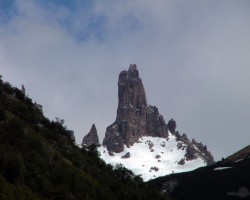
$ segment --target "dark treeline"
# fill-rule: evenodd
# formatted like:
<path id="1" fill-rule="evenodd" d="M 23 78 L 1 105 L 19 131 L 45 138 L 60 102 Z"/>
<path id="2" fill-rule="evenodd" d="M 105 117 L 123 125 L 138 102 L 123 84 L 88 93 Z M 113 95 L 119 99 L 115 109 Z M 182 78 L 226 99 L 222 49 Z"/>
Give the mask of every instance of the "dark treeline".
<path id="1" fill-rule="evenodd" d="M 22 91 L 8 83 L 3 81 L 0 75 L 0 200 L 30 200 L 45 199 L 50 200 L 87 199 L 110 199 L 146 199 L 150 200 L 165 199 L 159 191 L 144 183 L 140 177 L 136 176 L 129 170 L 120 165 L 115 167 L 108 165 L 98 157 L 98 153 L 95 146 L 91 146 L 87 149 L 83 149 L 76 146 L 66 127 L 63 120 L 58 119 L 51 121 L 43 115 L 42 108 L 39 104 L 35 103 Z"/>

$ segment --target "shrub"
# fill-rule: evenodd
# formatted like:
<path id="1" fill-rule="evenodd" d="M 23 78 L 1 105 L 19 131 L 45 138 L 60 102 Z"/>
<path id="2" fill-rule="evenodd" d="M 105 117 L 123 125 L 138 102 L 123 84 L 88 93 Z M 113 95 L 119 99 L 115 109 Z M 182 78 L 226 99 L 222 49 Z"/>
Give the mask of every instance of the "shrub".
<path id="1" fill-rule="evenodd" d="M 7 143 L 12 145 L 16 145 L 20 142 L 21 142 L 24 136 L 24 123 L 19 119 L 15 117 L 13 117 L 4 124 L 4 130 L 3 130 L 5 134 L 3 135 L 6 137 L 4 137 Z"/>
<path id="2" fill-rule="evenodd" d="M 3 91 L 11 95 L 15 94 L 14 93 L 14 91 L 10 83 L 6 82 L 4 82 L 3 85 Z"/>
<path id="3" fill-rule="evenodd" d="M 16 98 L 22 101 L 25 99 L 25 96 L 23 92 L 17 88 L 14 88 L 14 94 Z"/>
<path id="4" fill-rule="evenodd" d="M 13 182 L 18 182 L 18 181 L 22 182 L 25 176 L 25 166 L 21 155 L 16 153 L 10 152 L 11 153 L 6 153 L 4 157 L 5 157 L 4 163 L 2 168 L 4 177 L 10 182 L 15 183 Z"/>
<path id="5" fill-rule="evenodd" d="M 4 109 L 0 107 L 0 122 L 4 120 L 5 120 L 5 113 Z"/>

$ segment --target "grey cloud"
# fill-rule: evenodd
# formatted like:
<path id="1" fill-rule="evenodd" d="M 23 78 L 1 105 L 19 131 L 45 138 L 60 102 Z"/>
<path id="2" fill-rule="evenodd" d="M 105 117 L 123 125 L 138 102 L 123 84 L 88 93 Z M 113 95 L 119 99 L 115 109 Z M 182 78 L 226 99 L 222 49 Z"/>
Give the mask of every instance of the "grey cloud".
<path id="1" fill-rule="evenodd" d="M 96 123 L 98 131 L 102 138 L 105 132 L 105 128 L 115 120 L 117 101 L 117 81 L 119 72 L 127 68 L 130 63 L 137 63 L 146 90 L 149 104 L 158 106 L 166 121 L 171 118 L 175 118 L 179 129 L 181 133 L 186 132 L 190 138 L 194 137 L 208 146 L 217 159 L 224 157 L 248 144 L 249 138 L 248 132 L 249 128 L 250 103 L 250 83 L 248 77 L 250 73 L 250 44 L 249 5 L 248 1 L 139 1 L 96 1 L 87 13 L 82 11 L 87 8 L 78 7 L 75 13 L 71 13 L 70 9 L 60 6 L 55 10 L 40 6 L 32 1 L 17 1 L 16 5 L 22 14 L 12 18 L 8 24 L 0 25 L 0 69 L 5 79 L 18 86 L 24 83 L 29 95 L 44 106 L 45 114 L 51 118 L 57 117 L 65 119 L 68 128 L 74 129 L 78 143 L 89 130 L 92 123 Z M 89 29 L 92 19 L 106 19 L 98 22 L 96 27 Z M 63 25 L 62 20 L 69 20 L 70 26 Z M 86 38 L 78 38 L 77 33 L 86 34 Z"/>

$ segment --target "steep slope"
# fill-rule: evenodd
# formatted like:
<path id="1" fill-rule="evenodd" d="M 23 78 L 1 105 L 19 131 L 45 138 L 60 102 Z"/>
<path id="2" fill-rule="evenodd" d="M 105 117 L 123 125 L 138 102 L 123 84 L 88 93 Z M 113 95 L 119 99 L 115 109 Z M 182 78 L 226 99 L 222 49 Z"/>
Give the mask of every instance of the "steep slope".
<path id="1" fill-rule="evenodd" d="M 233 162 L 238 162 L 236 161 L 244 160 L 246 158 L 250 157 L 250 145 L 247 146 L 233 154 L 226 158 L 226 160 Z"/>
<path id="2" fill-rule="evenodd" d="M 211 200 L 209 199 L 218 200 L 235 200 L 250 199 L 250 157 L 245 155 L 239 159 L 238 158 L 239 152 L 246 152 L 247 147 L 225 159 L 214 164 L 210 166 L 200 168 L 196 170 L 189 172 L 174 174 L 163 177 L 158 178 L 149 182 L 153 186 L 155 186 L 162 190 L 165 195 L 175 199 L 182 200 L 198 199 L 199 200 Z M 230 158 L 234 158 L 233 160 Z"/>
<path id="3" fill-rule="evenodd" d="M 157 107 L 148 105 L 145 90 L 136 65 L 135 64 L 131 64 L 128 70 L 125 70 L 120 73 L 118 81 L 118 106 L 116 119 L 114 123 L 107 127 L 103 142 L 103 146 L 98 149 L 104 161 L 113 165 L 121 163 L 126 167 L 142 177 L 145 181 L 155 177 L 157 177 L 174 172 L 187 171 L 204 165 L 213 163 L 213 156 L 202 143 L 197 143 L 194 139 L 191 141 L 187 138 L 186 134 L 180 135 L 176 129 L 176 123 L 172 118 L 166 125 L 164 118 L 159 112 Z"/>
<path id="4" fill-rule="evenodd" d="M 97 149 L 91 145 L 85 149 L 80 148 L 74 144 L 73 136 L 73 132 L 66 129 L 63 124 L 64 120 L 51 121 L 44 117 L 42 111 L 42 107 L 35 103 L 20 90 L 3 81 L 0 76 L 0 200 L 34 200 L 41 199 L 48 200 L 101 199 L 167 199 L 161 196 L 158 191 L 146 185 L 140 178 L 136 176 L 130 171 L 121 166 L 114 167 L 105 164 L 105 162 L 99 159 Z"/>

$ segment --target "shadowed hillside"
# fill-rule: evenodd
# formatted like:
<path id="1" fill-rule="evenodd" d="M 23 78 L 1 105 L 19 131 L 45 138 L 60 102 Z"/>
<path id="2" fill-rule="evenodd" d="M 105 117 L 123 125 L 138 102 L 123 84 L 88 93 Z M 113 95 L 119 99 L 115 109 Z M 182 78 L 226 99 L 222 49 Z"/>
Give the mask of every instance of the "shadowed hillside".
<path id="1" fill-rule="evenodd" d="M 177 200 L 241 200 L 245 200 L 250 198 L 250 167 L 249 146 L 224 159 L 210 166 L 202 167 L 193 171 L 184 173 L 174 174 L 163 177 L 158 178 L 149 182 L 151 184 L 157 187 L 162 190 L 162 192 L 168 195 Z"/>
<path id="2" fill-rule="evenodd" d="M 115 167 L 105 164 L 105 162 L 99 159 L 96 147 L 92 145 L 86 149 L 82 149 L 74 144 L 73 132 L 68 130 L 64 125 L 64 120 L 58 119 L 51 121 L 45 117 L 42 112 L 42 106 L 32 102 L 32 100 L 25 95 L 24 87 L 22 91 L 12 86 L 7 82 L 3 82 L 0 76 L 0 180 L 0 200 L 31 200 L 48 199 L 46 200 L 89 199 L 127 199 L 166 199 L 156 190 L 144 183 L 140 177 L 136 176 L 130 171 L 119 165 Z"/>

